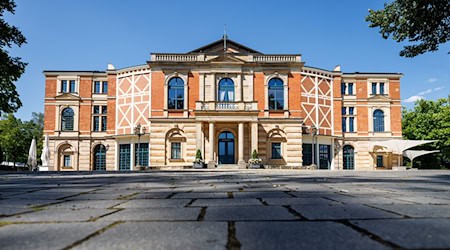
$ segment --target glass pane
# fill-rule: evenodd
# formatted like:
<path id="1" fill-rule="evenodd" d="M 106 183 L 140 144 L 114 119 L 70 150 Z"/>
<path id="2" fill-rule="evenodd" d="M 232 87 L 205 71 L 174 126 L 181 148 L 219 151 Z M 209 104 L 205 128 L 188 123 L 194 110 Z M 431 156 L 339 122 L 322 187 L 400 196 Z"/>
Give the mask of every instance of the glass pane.
<path id="1" fill-rule="evenodd" d="M 342 131 L 345 132 L 346 132 L 346 117 L 342 117 Z"/>
<path id="2" fill-rule="evenodd" d="M 100 82 L 99 81 L 95 81 L 94 84 L 94 93 L 100 93 Z"/>
<path id="3" fill-rule="evenodd" d="M 345 95 L 346 89 L 346 84 L 345 83 L 341 83 L 341 94 Z"/>
<path id="4" fill-rule="evenodd" d="M 103 131 L 103 132 L 107 130 L 107 118 L 106 116 L 102 116 L 102 118 L 101 131 Z"/>
<path id="5" fill-rule="evenodd" d="M 119 147 L 119 170 L 130 170 L 130 166 L 131 158 L 130 160 L 131 155 L 130 154 L 131 148 L 130 144 L 121 144 Z"/>
<path id="6" fill-rule="evenodd" d="M 108 91 L 108 82 L 107 81 L 103 81 L 102 84 L 102 93 L 107 93 Z"/>
<path id="7" fill-rule="evenodd" d="M 354 113 L 354 107 L 349 107 L 349 115 L 353 115 Z"/>
<path id="8" fill-rule="evenodd" d="M 312 163 L 312 144 L 303 144 L 302 147 L 302 151 L 303 157 L 302 155 L 303 162 L 303 166 L 311 165 Z"/>
<path id="9" fill-rule="evenodd" d="M 70 80 L 70 92 L 73 93 L 75 92 L 75 80 Z"/>
<path id="10" fill-rule="evenodd" d="M 100 106 L 94 106 L 93 109 L 93 113 L 96 114 L 100 114 Z"/>
<path id="11" fill-rule="evenodd" d="M 384 93 L 384 83 L 380 83 L 380 94 L 383 95 Z"/>
<path id="12" fill-rule="evenodd" d="M 107 114 L 107 106 L 102 106 L 102 114 Z"/>
<path id="13" fill-rule="evenodd" d="M 348 93 L 349 95 L 353 95 L 353 83 L 349 83 L 348 86 Z"/>
<path id="14" fill-rule="evenodd" d="M 62 80 L 61 83 L 61 91 L 62 93 L 66 93 L 67 91 L 67 81 L 66 80 Z"/>
<path id="15" fill-rule="evenodd" d="M 349 120 L 349 132 L 354 132 L 354 117 L 350 117 Z"/>

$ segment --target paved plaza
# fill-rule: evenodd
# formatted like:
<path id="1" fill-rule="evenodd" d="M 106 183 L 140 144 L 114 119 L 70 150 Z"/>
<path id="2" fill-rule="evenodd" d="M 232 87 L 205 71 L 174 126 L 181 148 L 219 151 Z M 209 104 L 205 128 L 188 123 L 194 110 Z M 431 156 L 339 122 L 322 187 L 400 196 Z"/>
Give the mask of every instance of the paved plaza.
<path id="1" fill-rule="evenodd" d="M 267 170 L 220 171 L 160 171 L 137 173 L 75 173 L 0 174 L 0 249 L 301 249 L 417 249 L 427 249 L 450 248 L 450 171 L 388 171 L 366 172 Z"/>

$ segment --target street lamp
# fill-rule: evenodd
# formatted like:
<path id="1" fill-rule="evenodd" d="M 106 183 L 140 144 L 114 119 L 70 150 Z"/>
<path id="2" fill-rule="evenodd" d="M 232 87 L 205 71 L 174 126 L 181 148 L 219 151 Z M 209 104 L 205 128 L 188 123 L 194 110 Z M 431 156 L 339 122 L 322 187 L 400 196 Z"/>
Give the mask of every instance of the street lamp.
<path id="1" fill-rule="evenodd" d="M 315 137 L 317 134 L 317 128 L 313 125 L 311 126 L 312 140 L 312 162 L 314 166 L 315 164 Z"/>
<path id="2" fill-rule="evenodd" d="M 143 127 L 141 132 L 141 126 L 139 122 L 138 124 L 134 130 L 134 134 L 138 136 L 138 142 L 137 159 L 137 164 L 135 164 L 135 168 L 140 169 L 140 137 L 145 134 L 147 128 Z"/>

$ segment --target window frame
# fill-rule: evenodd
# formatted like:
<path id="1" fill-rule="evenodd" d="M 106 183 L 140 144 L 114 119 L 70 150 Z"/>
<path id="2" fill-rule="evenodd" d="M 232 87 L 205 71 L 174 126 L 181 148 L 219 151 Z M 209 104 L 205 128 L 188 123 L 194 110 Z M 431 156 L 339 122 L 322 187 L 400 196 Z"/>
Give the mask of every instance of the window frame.
<path id="1" fill-rule="evenodd" d="M 167 109 L 170 110 L 178 110 L 182 111 L 185 110 L 185 84 L 184 80 L 180 77 L 179 76 L 175 76 L 170 78 L 168 82 L 167 95 Z M 173 80 L 177 80 L 178 82 L 178 78 L 180 80 L 182 84 L 181 85 L 177 84 L 173 84 Z M 175 91 L 175 97 L 173 98 L 169 97 L 171 96 L 171 91 Z M 181 98 L 177 97 L 177 95 L 179 91 L 181 92 L 182 96 Z M 178 107 L 180 100 L 182 103 L 182 107 L 180 108 Z M 175 103 L 173 107 L 171 105 L 171 101 L 175 101 Z"/>
<path id="2" fill-rule="evenodd" d="M 280 142 L 271 142 L 271 159 L 274 160 L 278 160 L 283 159 L 282 152 L 282 143 Z M 274 146 L 277 145 L 278 145 L 278 150 L 280 151 L 277 151 L 277 147 Z M 275 154 L 273 153 L 276 152 Z"/>
<path id="3" fill-rule="evenodd" d="M 234 81 L 230 78 L 228 77 L 224 77 L 219 80 L 218 84 L 217 101 L 220 102 L 235 102 L 236 96 L 235 89 L 235 85 Z M 227 98 L 229 98 L 229 95 L 231 89 L 232 91 L 232 100 L 228 99 L 229 100 L 221 100 L 221 91 L 224 91 Z M 231 81 L 232 85 L 229 85 L 225 84 L 229 81 Z"/>
<path id="4" fill-rule="evenodd" d="M 384 111 L 380 109 L 375 109 L 372 114 L 373 124 L 373 132 L 385 132 L 386 128 L 385 127 L 385 115 Z M 376 113 L 379 114 L 381 115 L 376 115 Z M 380 118 L 382 119 L 379 119 Z"/>
<path id="5" fill-rule="evenodd" d="M 174 142 L 171 142 L 171 160 L 178 160 L 182 159 L 182 147 L 181 142 L 177 141 L 172 141 Z M 178 152 L 178 154 L 175 153 Z M 176 146 L 178 147 L 175 147 Z"/>
<path id="6" fill-rule="evenodd" d="M 271 111 L 284 111 L 285 109 L 285 91 L 284 82 L 281 78 L 275 77 L 274 77 L 269 80 L 268 85 L 268 110 Z M 277 94 L 281 89 L 282 93 L 281 97 L 280 98 Z M 275 93 L 274 94 L 272 101 L 271 99 L 271 92 Z M 275 104 L 271 108 L 271 103 Z M 281 108 L 277 106 L 279 105 L 277 104 L 281 104 Z M 270 86 L 272 82 L 274 85 Z M 281 85 L 277 84 L 281 82 Z"/>
<path id="7" fill-rule="evenodd" d="M 61 131 L 74 131 L 75 129 L 75 114 L 74 110 L 70 107 L 67 107 L 63 109 L 62 108 L 60 120 L 61 122 Z M 70 109 L 71 113 L 72 114 L 65 114 L 66 110 L 68 113 Z M 68 119 L 70 120 L 67 120 Z"/>

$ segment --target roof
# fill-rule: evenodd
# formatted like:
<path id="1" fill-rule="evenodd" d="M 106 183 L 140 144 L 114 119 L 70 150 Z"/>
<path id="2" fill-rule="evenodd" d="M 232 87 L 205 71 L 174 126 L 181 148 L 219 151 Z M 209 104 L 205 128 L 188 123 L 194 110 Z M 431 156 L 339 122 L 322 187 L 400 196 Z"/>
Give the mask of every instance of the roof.
<path id="1" fill-rule="evenodd" d="M 216 41 L 196 49 L 189 52 L 187 53 L 203 53 L 214 50 L 215 49 L 221 45 L 222 49 L 225 44 L 225 38 L 227 46 L 234 47 L 238 49 L 240 51 L 245 53 L 249 53 L 262 54 L 262 53 L 246 46 L 229 39 L 225 36 L 220 39 Z"/>

